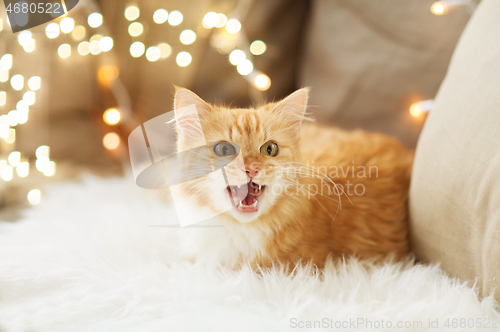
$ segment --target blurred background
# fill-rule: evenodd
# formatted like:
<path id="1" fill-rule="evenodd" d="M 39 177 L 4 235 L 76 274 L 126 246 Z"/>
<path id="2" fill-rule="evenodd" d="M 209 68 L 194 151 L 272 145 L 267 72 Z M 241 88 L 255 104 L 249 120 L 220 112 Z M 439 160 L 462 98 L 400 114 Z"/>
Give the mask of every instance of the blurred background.
<path id="1" fill-rule="evenodd" d="M 445 75 L 452 53 L 477 1 L 467 0 L 446 0 L 438 2 L 423 0 L 203 0 L 187 1 L 82 0 L 67 14 L 48 23 L 17 33 L 12 33 L 3 4 L 0 38 L 0 210 L 4 219 L 15 219 L 15 208 L 43 201 L 43 187 L 46 183 L 74 178 L 84 170 L 104 176 L 122 174 L 128 166 L 127 138 L 130 131 L 146 121 L 173 109 L 173 84 L 191 89 L 209 102 L 223 102 L 239 108 L 279 99 L 303 86 L 311 86 L 310 111 L 318 122 L 348 128 L 360 128 L 383 132 L 396 137 L 409 147 L 415 146 L 426 115 Z"/>

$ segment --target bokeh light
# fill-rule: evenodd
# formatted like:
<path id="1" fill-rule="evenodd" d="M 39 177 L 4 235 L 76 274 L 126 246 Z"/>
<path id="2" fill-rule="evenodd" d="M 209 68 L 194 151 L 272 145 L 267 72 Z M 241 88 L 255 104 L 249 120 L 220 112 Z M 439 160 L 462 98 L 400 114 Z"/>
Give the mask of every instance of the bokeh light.
<path id="1" fill-rule="evenodd" d="M 82 41 L 84 42 L 79 43 L 78 47 L 78 51 L 80 55 L 84 56 L 89 54 L 90 50 L 90 43 L 86 41 Z"/>
<path id="2" fill-rule="evenodd" d="M 214 12 L 208 12 L 204 17 L 202 22 L 204 27 L 208 29 L 212 28 L 216 26 L 219 20 L 218 14 Z"/>
<path id="3" fill-rule="evenodd" d="M 237 72 L 244 76 L 250 74 L 253 70 L 253 65 L 251 61 L 247 59 L 237 65 Z"/>
<path id="4" fill-rule="evenodd" d="M 141 23 L 137 22 L 134 22 L 130 24 L 128 28 L 128 32 L 132 37 L 136 37 L 142 34 L 143 30 L 143 26 Z"/>
<path id="5" fill-rule="evenodd" d="M 45 31 L 47 36 L 49 39 L 53 39 L 59 36 L 60 32 L 59 26 L 58 24 L 53 22 L 54 23 L 49 23 L 46 27 Z"/>
<path id="6" fill-rule="evenodd" d="M 110 51 L 113 47 L 113 39 L 110 37 L 107 36 L 102 38 L 99 41 L 99 48 L 102 50 L 100 51 L 106 52 Z"/>
<path id="7" fill-rule="evenodd" d="M 443 15 L 445 12 L 445 8 L 443 4 L 439 2 L 436 2 L 431 5 L 431 12 L 436 15 Z"/>
<path id="8" fill-rule="evenodd" d="M 61 44 L 58 49 L 58 53 L 61 58 L 68 58 L 71 54 L 71 47 L 70 45 L 65 43 L 66 44 Z"/>
<path id="9" fill-rule="evenodd" d="M 126 19 L 129 21 L 131 21 L 135 20 L 140 16 L 140 12 L 138 8 L 135 6 L 128 6 L 125 10 L 124 14 Z"/>
<path id="10" fill-rule="evenodd" d="M 4 54 L 0 59 L 0 68 L 3 70 L 9 70 L 12 68 L 13 62 L 13 58 L 12 54 Z"/>
<path id="11" fill-rule="evenodd" d="M 77 25 L 74 29 L 72 33 L 72 37 L 74 40 L 79 41 L 85 38 L 86 32 L 86 31 L 85 27 L 81 25 Z"/>
<path id="12" fill-rule="evenodd" d="M 73 31 L 75 26 L 75 23 L 73 19 L 69 17 L 66 17 L 62 19 L 60 23 L 60 28 L 63 33 L 69 33 Z"/>
<path id="13" fill-rule="evenodd" d="M 103 21 L 103 18 L 101 14 L 96 12 L 93 13 L 89 15 L 87 20 L 90 27 L 95 28 L 96 28 L 102 25 Z"/>
<path id="14" fill-rule="evenodd" d="M 27 198 L 30 204 L 34 205 L 38 205 L 40 203 L 41 199 L 41 191 L 38 189 L 34 189 L 28 192 L 30 193 L 27 194 Z"/>
<path id="15" fill-rule="evenodd" d="M 233 19 L 228 20 L 226 24 L 226 29 L 228 32 L 233 34 L 239 32 L 241 28 L 241 24 L 238 20 L 233 18 Z"/>
<path id="16" fill-rule="evenodd" d="M 180 67 L 184 67 L 188 66 L 191 62 L 192 61 L 192 57 L 189 52 L 183 51 L 179 53 L 178 54 L 176 57 L 176 62 Z"/>
<path id="17" fill-rule="evenodd" d="M 246 55 L 245 52 L 239 49 L 235 49 L 230 53 L 229 58 L 230 63 L 236 66 L 242 62 L 246 59 Z"/>
<path id="18" fill-rule="evenodd" d="M 220 28 L 224 27 L 225 26 L 227 22 L 227 18 L 226 15 L 222 14 L 223 13 L 218 13 L 218 21 L 215 27 Z"/>
<path id="19" fill-rule="evenodd" d="M 185 45 L 188 45 L 193 44 L 197 37 L 195 32 L 191 30 L 187 29 L 183 31 L 182 31 L 179 38 L 180 38 L 181 43 Z"/>
<path id="20" fill-rule="evenodd" d="M 164 9 L 159 9 L 154 12 L 153 17 L 154 22 L 158 24 L 162 24 L 166 22 L 168 19 L 168 12 Z"/>
<path id="21" fill-rule="evenodd" d="M 131 44 L 130 49 L 130 53 L 132 57 L 136 58 L 140 57 L 144 54 L 145 50 L 145 47 L 143 43 L 141 42 L 135 42 Z"/>
<path id="22" fill-rule="evenodd" d="M 41 78 L 38 76 L 32 76 L 28 81 L 28 86 L 30 90 L 36 91 L 40 89 L 41 85 Z"/>
<path id="23" fill-rule="evenodd" d="M 121 115 L 119 111 L 115 108 L 109 108 L 104 112 L 103 117 L 104 122 L 109 125 L 115 125 L 119 123 L 121 119 Z"/>
<path id="24" fill-rule="evenodd" d="M 21 90 L 24 86 L 24 78 L 22 75 L 18 74 L 12 76 L 11 81 L 10 80 L 12 88 L 17 91 Z"/>
<path id="25" fill-rule="evenodd" d="M 32 34 L 29 30 L 25 30 L 18 33 L 18 40 L 20 44 L 20 45 L 25 46 L 29 44 L 32 39 Z"/>
<path id="26" fill-rule="evenodd" d="M 28 176 L 29 174 L 29 162 L 23 161 L 25 162 L 20 162 L 18 166 L 16 167 L 16 171 L 19 177 L 24 178 Z"/>
<path id="27" fill-rule="evenodd" d="M 157 46 L 161 53 L 161 58 L 168 58 L 171 54 L 172 50 L 171 46 L 167 43 L 161 43 L 157 45 Z"/>
<path id="28" fill-rule="evenodd" d="M 172 26 L 176 26 L 182 23 L 183 20 L 183 16 L 181 12 L 177 11 L 172 11 L 168 16 L 168 23 Z"/>
<path id="29" fill-rule="evenodd" d="M 265 91 L 269 89 L 271 85 L 271 81 L 269 77 L 265 74 L 258 74 L 254 79 L 253 83 L 254 83 L 255 88 L 261 91 Z"/>
<path id="30" fill-rule="evenodd" d="M 265 43 L 263 41 L 259 40 L 255 40 L 255 41 L 251 43 L 250 48 L 250 52 L 254 55 L 260 55 L 264 53 L 266 51 L 267 47 Z"/>
<path id="31" fill-rule="evenodd" d="M 105 135 L 103 139 L 103 144 L 105 148 L 111 150 L 115 149 L 119 146 L 120 142 L 120 138 L 116 133 L 112 132 L 110 132 Z"/>
<path id="32" fill-rule="evenodd" d="M 155 46 L 151 46 L 153 47 L 149 47 L 146 52 L 146 57 L 148 61 L 153 62 L 157 61 L 160 57 L 161 56 L 161 52 L 159 48 Z"/>

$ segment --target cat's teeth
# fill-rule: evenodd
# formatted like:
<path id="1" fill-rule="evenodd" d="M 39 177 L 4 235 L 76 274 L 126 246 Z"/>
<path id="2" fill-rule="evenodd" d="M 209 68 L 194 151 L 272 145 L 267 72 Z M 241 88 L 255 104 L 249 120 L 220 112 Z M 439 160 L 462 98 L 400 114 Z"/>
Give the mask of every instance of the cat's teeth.
<path id="1" fill-rule="evenodd" d="M 255 201 L 252 205 L 252 207 L 256 207 L 258 202 L 256 199 Z"/>
<path id="2" fill-rule="evenodd" d="M 259 183 L 258 187 L 259 185 L 259 192 L 261 189 L 261 185 Z"/>

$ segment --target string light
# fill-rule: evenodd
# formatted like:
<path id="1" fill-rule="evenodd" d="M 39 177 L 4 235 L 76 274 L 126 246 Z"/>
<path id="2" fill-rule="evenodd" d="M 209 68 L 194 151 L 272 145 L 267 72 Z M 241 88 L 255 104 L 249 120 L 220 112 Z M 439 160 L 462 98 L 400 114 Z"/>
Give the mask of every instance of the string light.
<path id="1" fill-rule="evenodd" d="M 269 76 L 266 75 L 261 73 L 256 76 L 253 81 L 253 86 L 254 84 L 255 88 L 261 91 L 265 91 L 269 89 L 271 85 L 271 81 L 269 77 Z"/>
<path id="2" fill-rule="evenodd" d="M 35 151 L 35 156 L 40 159 L 43 158 L 49 158 L 50 154 L 50 147 L 46 145 L 40 145 Z"/>
<path id="3" fill-rule="evenodd" d="M 101 51 L 106 52 L 110 51 L 113 47 L 113 39 L 110 37 L 106 36 L 99 40 L 99 49 L 100 47 Z"/>
<path id="4" fill-rule="evenodd" d="M 202 22 L 204 27 L 208 29 L 214 28 L 217 25 L 219 21 L 219 17 L 217 13 L 213 12 L 208 12 L 204 17 Z"/>
<path id="5" fill-rule="evenodd" d="M 78 41 L 82 40 L 85 36 L 86 34 L 86 30 L 84 26 L 80 25 L 79 25 L 75 27 L 72 33 L 72 38 L 77 41 Z"/>
<path id="6" fill-rule="evenodd" d="M 30 193 L 27 194 L 27 198 L 30 204 L 34 205 L 38 205 L 40 203 L 41 199 L 41 194 L 40 190 L 36 189 L 34 189 L 28 192 Z"/>
<path id="7" fill-rule="evenodd" d="M 2 106 L 6 104 L 7 99 L 7 95 L 5 91 L 0 91 L 0 106 Z"/>
<path id="8" fill-rule="evenodd" d="M 444 7 L 441 3 L 437 2 L 436 2 L 432 4 L 431 8 L 431 12 L 436 15 L 443 15 L 444 13 Z"/>
<path id="9" fill-rule="evenodd" d="M 5 142 L 10 144 L 14 143 L 16 135 L 16 132 L 14 128 L 11 128 L 10 127 L 8 136 L 5 138 Z"/>
<path id="10" fill-rule="evenodd" d="M 182 23 L 183 19 L 183 14 L 178 11 L 172 11 L 168 16 L 168 23 L 172 26 L 177 26 Z"/>
<path id="11" fill-rule="evenodd" d="M 227 18 L 225 14 L 219 13 L 218 16 L 218 21 L 216 25 L 214 26 L 217 28 L 221 28 L 225 26 L 227 22 Z"/>
<path id="12" fill-rule="evenodd" d="M 10 127 L 14 127 L 18 125 L 16 110 L 13 110 L 7 113 L 7 121 Z"/>
<path id="13" fill-rule="evenodd" d="M 128 28 L 128 32 L 132 37 L 136 37 L 142 34 L 143 30 L 143 26 L 141 23 L 137 22 L 134 22 L 130 24 Z"/>
<path id="14" fill-rule="evenodd" d="M 247 59 L 237 65 L 237 70 L 241 75 L 245 76 L 249 74 L 253 71 L 253 65 L 251 61 Z"/>
<path id="15" fill-rule="evenodd" d="M 32 39 L 32 34 L 29 30 L 25 30 L 18 33 L 18 40 L 21 46 L 25 46 L 29 44 Z"/>
<path id="16" fill-rule="evenodd" d="M 230 53 L 229 58 L 230 63 L 236 66 L 242 62 L 246 59 L 246 55 L 245 52 L 239 49 L 235 49 Z"/>
<path id="17" fill-rule="evenodd" d="M 9 73 L 8 70 L 0 69 L 0 82 L 4 82 L 8 81 L 9 77 Z"/>
<path id="18" fill-rule="evenodd" d="M 109 108 L 104 112 L 103 117 L 104 122 L 109 125 L 115 125 L 119 123 L 121 119 L 121 115 L 119 111 L 115 108 Z"/>
<path id="19" fill-rule="evenodd" d="M 65 43 L 66 44 L 61 44 L 58 49 L 58 53 L 61 58 L 68 58 L 71 54 L 71 47 L 70 45 Z"/>
<path id="20" fill-rule="evenodd" d="M 168 19 L 168 12 L 164 9 L 159 9 L 155 11 L 153 15 L 153 19 L 156 24 L 161 24 L 165 23 Z"/>
<path id="21" fill-rule="evenodd" d="M 266 51 L 267 47 L 265 43 L 263 41 L 259 40 L 255 40 L 255 41 L 251 43 L 250 48 L 250 52 L 254 55 L 260 55 L 264 53 Z"/>
<path id="22" fill-rule="evenodd" d="M 428 112 L 433 109 L 434 104 L 434 100 L 425 100 L 412 104 L 409 109 L 409 113 L 415 118 L 417 118 L 421 117 L 424 113 Z"/>
<path id="23" fill-rule="evenodd" d="M 176 62 L 180 67 L 184 67 L 188 66 L 191 62 L 192 61 L 192 57 L 189 52 L 183 51 L 179 53 L 178 54 L 176 57 Z"/>
<path id="24" fill-rule="evenodd" d="M 27 53 L 31 53 L 32 52 L 35 50 L 35 40 L 33 39 L 31 39 L 29 44 L 25 46 L 23 46 L 23 48 Z"/>
<path id="25" fill-rule="evenodd" d="M 19 165 L 21 161 L 21 153 L 18 151 L 14 151 L 10 153 L 8 157 L 8 161 L 11 166 L 15 167 Z"/>
<path id="26" fill-rule="evenodd" d="M 13 170 L 12 166 L 6 166 L 2 167 L 1 171 L 0 171 L 2 179 L 5 181 L 11 181 L 13 177 Z"/>
<path id="27" fill-rule="evenodd" d="M 132 21 L 136 20 L 139 17 L 140 13 L 139 9 L 135 6 L 130 6 L 126 8 L 124 13 L 125 17 L 128 21 Z"/>
<path id="28" fill-rule="evenodd" d="M 171 52 L 172 50 L 170 45 L 166 43 L 161 43 L 157 45 L 157 46 L 160 51 L 161 55 L 159 56 L 162 58 L 168 58 L 171 54 Z"/>
<path id="29" fill-rule="evenodd" d="M 226 24 L 226 29 L 229 33 L 234 34 L 240 31 L 241 27 L 241 23 L 236 19 L 233 18 L 233 19 L 228 20 Z"/>
<path id="30" fill-rule="evenodd" d="M 105 135 L 103 139 L 103 144 L 106 149 L 111 150 L 115 149 L 119 146 L 120 142 L 120 138 L 119 137 L 116 133 L 112 132 L 110 132 Z"/>
<path id="31" fill-rule="evenodd" d="M 60 23 L 60 28 L 63 33 L 69 33 L 73 31 L 75 27 L 75 23 L 73 19 L 69 17 L 66 17 L 62 19 Z"/>
<path id="32" fill-rule="evenodd" d="M 93 13 L 89 15 L 87 20 L 90 27 L 95 28 L 96 28 L 102 25 L 103 21 L 103 18 L 101 14 L 96 12 Z"/>
<path id="33" fill-rule="evenodd" d="M 50 159 L 47 163 L 43 172 L 44 175 L 50 177 L 54 175 L 55 173 L 55 166 L 56 166 L 54 161 L 50 161 Z"/>
<path id="34" fill-rule="evenodd" d="M 80 55 L 84 56 L 89 54 L 90 50 L 90 43 L 86 41 L 82 41 L 84 42 L 79 43 L 78 47 L 78 51 Z"/>
<path id="35" fill-rule="evenodd" d="M 28 81 L 28 86 L 30 90 L 36 91 L 40 89 L 41 85 L 41 78 L 38 76 L 32 76 Z"/>
<path id="36" fill-rule="evenodd" d="M 161 56 L 161 52 L 159 48 L 155 46 L 151 46 L 153 47 L 149 47 L 146 52 L 146 57 L 148 61 L 153 62 L 157 61 L 160 57 Z"/>
<path id="37" fill-rule="evenodd" d="M 29 174 L 29 162 L 23 161 L 25 162 L 21 162 L 16 168 L 16 171 L 19 177 L 24 178 L 28 176 Z"/>
<path id="38" fill-rule="evenodd" d="M 47 36 L 49 39 L 53 39 L 59 36 L 60 33 L 59 26 L 57 23 L 49 23 L 46 27 L 45 31 Z"/>
<path id="39" fill-rule="evenodd" d="M 17 91 L 21 90 L 24 86 L 24 78 L 22 75 L 18 74 L 12 76 L 11 81 L 10 80 L 12 88 Z"/>
<path id="40" fill-rule="evenodd" d="M 26 104 L 30 106 L 34 104 L 35 102 L 35 92 L 33 91 L 28 91 L 23 94 L 23 100 Z"/>
<path id="41" fill-rule="evenodd" d="M 10 70 L 12 67 L 13 63 L 13 59 L 12 54 L 4 54 L 0 59 L 0 66 L 2 70 Z"/>
<path id="42" fill-rule="evenodd" d="M 180 35 L 180 40 L 182 44 L 187 45 L 194 43 L 197 37 L 195 32 L 189 29 L 185 29 L 187 30 L 182 31 Z"/>
<path id="43" fill-rule="evenodd" d="M 145 50 L 145 47 L 143 43 L 141 42 L 135 42 L 131 44 L 130 49 L 130 53 L 132 57 L 136 58 L 140 57 L 144 54 Z"/>

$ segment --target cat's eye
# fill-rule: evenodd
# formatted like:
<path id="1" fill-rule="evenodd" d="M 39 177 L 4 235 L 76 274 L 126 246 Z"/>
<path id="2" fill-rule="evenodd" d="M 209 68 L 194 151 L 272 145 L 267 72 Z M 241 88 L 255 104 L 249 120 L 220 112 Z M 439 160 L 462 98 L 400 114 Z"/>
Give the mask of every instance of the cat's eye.
<path id="1" fill-rule="evenodd" d="M 279 151 L 278 145 L 274 142 L 270 141 L 268 142 L 267 142 L 260 147 L 260 152 L 262 155 L 269 156 L 273 157 L 277 155 Z"/>
<path id="2" fill-rule="evenodd" d="M 220 142 L 216 144 L 213 149 L 215 154 L 218 156 L 230 156 L 235 154 L 237 152 L 236 151 L 235 147 L 231 144 L 227 142 Z"/>

